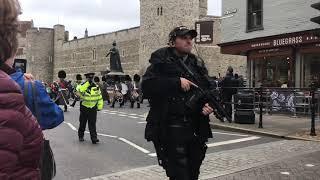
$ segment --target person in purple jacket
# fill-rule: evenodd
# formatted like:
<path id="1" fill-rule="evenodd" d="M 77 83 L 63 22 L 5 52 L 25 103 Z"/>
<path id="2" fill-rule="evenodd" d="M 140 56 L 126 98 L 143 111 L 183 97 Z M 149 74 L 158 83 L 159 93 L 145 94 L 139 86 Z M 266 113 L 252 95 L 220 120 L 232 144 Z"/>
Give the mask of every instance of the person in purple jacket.
<path id="1" fill-rule="evenodd" d="M 18 42 L 17 38 L 18 30 L 17 26 L 18 22 L 17 18 L 20 13 L 20 7 L 18 1 L 14 0 L 0 0 L 0 180 L 40 180 L 40 159 L 43 147 L 44 138 L 40 127 L 35 118 L 25 104 L 23 95 L 19 86 L 7 75 L 13 72 L 12 66 L 18 46 Z"/>

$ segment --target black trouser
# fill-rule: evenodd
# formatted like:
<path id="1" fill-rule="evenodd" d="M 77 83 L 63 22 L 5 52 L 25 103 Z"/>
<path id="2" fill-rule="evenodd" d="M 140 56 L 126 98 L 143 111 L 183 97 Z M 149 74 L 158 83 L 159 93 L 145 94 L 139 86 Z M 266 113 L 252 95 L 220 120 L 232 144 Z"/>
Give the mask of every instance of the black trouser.
<path id="1" fill-rule="evenodd" d="M 89 128 L 91 139 L 92 140 L 97 140 L 96 124 L 97 116 L 97 107 L 92 108 L 88 108 L 84 106 L 81 103 L 80 108 L 80 116 L 79 118 L 80 124 L 79 128 L 78 133 L 79 138 L 83 138 L 84 137 L 84 133 L 86 129 L 86 125 L 88 121 L 88 123 Z"/>
<path id="2" fill-rule="evenodd" d="M 223 99 L 225 110 L 227 114 L 231 119 L 232 117 L 232 94 L 223 94 Z"/>
<path id="3" fill-rule="evenodd" d="M 165 168 L 168 177 L 172 180 L 197 180 L 199 176 L 200 172 L 200 167 L 204 159 L 207 148 L 205 142 L 200 141 L 199 137 L 195 136 L 190 136 L 186 137 L 185 134 L 178 130 L 173 130 L 176 132 L 170 133 L 170 140 L 168 140 L 166 151 L 168 161 L 164 168 Z M 179 136 L 184 136 L 183 138 L 179 140 Z M 172 137 L 175 134 L 178 138 Z"/>
<path id="4" fill-rule="evenodd" d="M 73 108 L 78 100 L 76 99 L 74 99 L 73 103 L 71 105 Z"/>

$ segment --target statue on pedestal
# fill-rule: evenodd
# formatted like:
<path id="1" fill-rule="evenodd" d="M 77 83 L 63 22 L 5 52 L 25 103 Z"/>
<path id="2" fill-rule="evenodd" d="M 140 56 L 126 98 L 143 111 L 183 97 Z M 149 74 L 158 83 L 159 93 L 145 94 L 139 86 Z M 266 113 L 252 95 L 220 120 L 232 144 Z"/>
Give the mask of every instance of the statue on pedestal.
<path id="1" fill-rule="evenodd" d="M 106 56 L 107 58 L 110 54 L 110 71 L 113 72 L 119 72 L 123 73 L 123 70 L 121 64 L 120 56 L 119 51 L 116 46 L 117 46 L 116 41 L 113 42 L 113 47 L 111 48 Z"/>

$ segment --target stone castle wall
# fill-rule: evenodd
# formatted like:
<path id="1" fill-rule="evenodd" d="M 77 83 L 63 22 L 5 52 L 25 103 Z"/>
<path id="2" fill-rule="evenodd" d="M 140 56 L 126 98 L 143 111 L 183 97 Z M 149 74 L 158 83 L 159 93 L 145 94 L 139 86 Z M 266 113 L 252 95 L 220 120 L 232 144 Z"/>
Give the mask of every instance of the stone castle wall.
<path id="1" fill-rule="evenodd" d="M 76 39 L 68 41 L 68 32 L 63 25 L 55 25 L 53 29 L 45 28 L 38 29 L 34 28 L 28 31 L 26 40 L 21 41 L 21 44 L 26 44 L 28 67 L 27 71 L 35 75 L 37 79 L 43 80 L 49 82 L 53 80 L 57 80 L 58 71 L 65 70 L 67 74 L 67 79 L 75 79 L 76 74 L 84 74 L 90 72 L 95 72 L 99 77 L 103 71 L 109 70 L 110 58 L 105 57 L 115 40 L 120 53 L 122 65 L 125 73 L 131 75 L 138 73 L 142 75 L 148 65 L 148 61 L 152 52 L 159 48 L 167 46 L 169 32 L 175 27 L 183 25 L 194 29 L 195 22 L 201 20 L 205 21 L 210 20 L 214 20 L 214 41 L 212 44 L 196 45 L 198 52 L 193 51 L 206 61 L 210 76 L 218 76 L 219 72 L 223 77 L 227 66 L 232 65 L 238 74 L 245 74 L 246 66 L 245 57 L 225 55 L 220 54 L 220 48 L 216 45 L 221 42 L 221 21 L 218 17 L 207 16 L 207 0 L 186 0 L 182 1 L 172 0 L 160 0 L 156 1 L 144 0 L 140 0 L 140 22 L 141 26 L 109 33 Z"/>
<path id="2" fill-rule="evenodd" d="M 93 36 L 86 38 L 78 39 L 66 42 L 60 43 L 58 39 L 58 45 L 56 45 L 54 67 L 54 79 L 56 79 L 58 71 L 65 70 L 67 74 L 67 79 L 75 79 L 76 74 L 84 74 L 90 72 L 95 72 L 99 77 L 102 71 L 108 70 L 110 65 L 110 58 L 106 56 L 108 52 L 112 47 L 112 42 L 116 40 L 119 51 L 123 68 L 126 74 L 133 75 L 138 72 L 139 68 L 139 62 L 138 64 L 139 56 L 139 26 L 134 28 L 128 29 L 110 33 Z M 63 34 L 60 32 L 60 36 Z"/>

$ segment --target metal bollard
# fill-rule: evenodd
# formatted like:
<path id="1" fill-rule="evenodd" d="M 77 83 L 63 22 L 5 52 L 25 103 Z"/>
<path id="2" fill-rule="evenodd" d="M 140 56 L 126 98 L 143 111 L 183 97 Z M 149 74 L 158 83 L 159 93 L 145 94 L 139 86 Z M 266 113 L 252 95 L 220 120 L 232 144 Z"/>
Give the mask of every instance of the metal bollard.
<path id="1" fill-rule="evenodd" d="M 315 86 L 312 86 L 311 89 L 311 108 L 310 106 L 311 112 L 311 129 L 310 136 L 316 136 L 315 125 L 315 107 L 316 109 L 315 102 L 315 93 L 316 89 Z"/>
<path id="2" fill-rule="evenodd" d="M 263 108 L 262 97 L 263 89 L 262 85 L 259 89 L 259 112 L 260 110 L 259 115 L 260 115 L 259 120 L 259 127 L 257 128 L 263 128 L 263 121 L 262 123 L 263 115 Z"/>

